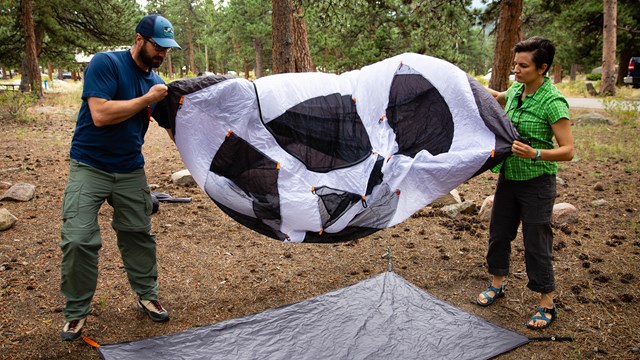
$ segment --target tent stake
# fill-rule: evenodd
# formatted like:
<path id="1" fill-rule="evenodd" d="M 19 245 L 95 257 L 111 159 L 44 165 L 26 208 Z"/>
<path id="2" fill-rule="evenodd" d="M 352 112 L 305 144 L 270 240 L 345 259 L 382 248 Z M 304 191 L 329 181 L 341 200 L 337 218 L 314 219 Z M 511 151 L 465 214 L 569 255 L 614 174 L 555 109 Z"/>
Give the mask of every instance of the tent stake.
<path id="1" fill-rule="evenodd" d="M 566 337 L 558 336 L 551 336 L 547 337 L 530 337 L 529 340 L 532 341 L 546 341 L 565 342 L 573 342 L 574 338 L 570 336 L 564 336 Z"/>
<path id="2" fill-rule="evenodd" d="M 390 251 L 390 246 L 388 246 L 387 254 L 388 262 L 388 272 L 391 272 L 392 270 L 391 258 Z"/>

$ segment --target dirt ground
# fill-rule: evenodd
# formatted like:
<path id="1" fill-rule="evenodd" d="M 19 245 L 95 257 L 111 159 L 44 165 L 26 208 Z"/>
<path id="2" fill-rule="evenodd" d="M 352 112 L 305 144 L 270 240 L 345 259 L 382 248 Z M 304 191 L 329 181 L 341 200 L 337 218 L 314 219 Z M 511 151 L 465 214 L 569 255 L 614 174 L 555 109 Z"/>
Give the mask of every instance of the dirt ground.
<path id="1" fill-rule="evenodd" d="M 103 242 L 98 289 L 83 334 L 102 344 L 134 340 L 166 334 L 234 318 L 303 300 L 355 283 L 387 270 L 386 252 L 390 249 L 394 271 L 415 285 L 457 307 L 529 337 L 544 336 L 574 337 L 574 342 L 533 342 L 504 355 L 500 359 L 594 359 L 599 358 L 640 359 L 640 192 L 640 170 L 635 163 L 618 157 L 577 155 L 576 160 L 562 165 L 559 176 L 566 182 L 558 188 L 558 202 L 569 202 L 579 209 L 579 223 L 555 228 L 554 262 L 556 273 L 559 320 L 549 329 L 535 333 L 523 326 L 537 306 L 537 296 L 526 289 L 522 239 L 516 239 L 512 256 L 512 272 L 506 298 L 485 309 L 471 303 L 488 282 L 484 259 L 489 228 L 472 214 L 449 220 L 427 207 L 402 224 L 355 241 L 336 244 L 286 244 L 255 233 L 230 220 L 198 187 L 178 187 L 172 184 L 169 175 L 184 168 L 178 153 L 162 129 L 153 124 L 147 136 L 144 150 L 149 183 L 159 185 L 158 190 L 179 197 L 193 197 L 191 204 L 163 204 L 153 218 L 153 230 L 158 236 L 160 300 L 171 312 L 171 322 L 158 325 L 134 310 L 135 296 L 128 285 L 109 222 L 112 211 L 107 204 L 99 211 Z M 99 359 L 97 352 L 82 341 L 66 342 L 59 340 L 64 299 L 59 290 L 61 253 L 59 249 L 61 200 L 68 173 L 68 152 L 77 106 L 39 106 L 32 110 L 32 122 L 3 122 L 0 140 L 0 181 L 12 183 L 27 182 L 37 186 L 37 197 L 26 203 L 2 201 L 1 205 L 19 218 L 13 228 L 0 233 L 0 359 Z M 574 127 L 574 136 L 591 136 L 593 141 L 605 144 L 620 142 L 623 147 L 627 138 L 639 137 L 639 129 L 602 126 L 585 130 Z M 496 176 L 487 172 L 458 187 L 463 198 L 480 205 L 485 197 L 493 193 Z M 592 201 L 605 198 L 607 204 L 594 208 Z"/>

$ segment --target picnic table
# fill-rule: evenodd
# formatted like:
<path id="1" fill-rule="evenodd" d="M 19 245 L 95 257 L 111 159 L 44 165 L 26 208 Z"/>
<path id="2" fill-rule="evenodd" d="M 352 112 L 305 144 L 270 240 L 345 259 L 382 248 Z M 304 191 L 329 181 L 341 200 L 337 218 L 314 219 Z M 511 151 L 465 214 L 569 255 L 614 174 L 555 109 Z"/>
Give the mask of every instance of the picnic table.
<path id="1" fill-rule="evenodd" d="M 4 84 L 0 83 L 0 91 L 8 91 L 6 90 L 16 91 L 20 90 L 20 85 L 18 84 Z"/>

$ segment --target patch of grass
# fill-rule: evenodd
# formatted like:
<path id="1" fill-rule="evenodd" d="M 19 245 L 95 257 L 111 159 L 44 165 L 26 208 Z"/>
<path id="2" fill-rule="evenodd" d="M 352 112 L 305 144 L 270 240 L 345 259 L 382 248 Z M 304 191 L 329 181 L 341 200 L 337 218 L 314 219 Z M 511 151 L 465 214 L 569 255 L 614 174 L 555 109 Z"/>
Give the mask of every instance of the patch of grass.
<path id="1" fill-rule="evenodd" d="M 589 95 L 586 89 L 586 83 L 583 81 L 577 80 L 573 81 L 558 83 L 554 85 L 559 89 L 559 91 L 566 97 L 588 97 Z"/>
<path id="2" fill-rule="evenodd" d="M 13 129 L 13 137 L 18 140 L 24 140 L 30 135 L 28 127 L 26 127 L 20 126 Z"/>
<path id="3" fill-rule="evenodd" d="M 634 172 L 640 171 L 640 134 L 638 130 L 640 107 L 640 99 L 635 89 L 628 88 L 620 88 L 617 96 L 603 99 L 603 110 L 584 110 L 572 111 L 571 115 L 573 119 L 582 112 L 597 112 L 609 117 L 619 125 L 615 126 L 591 125 L 572 127 L 576 155 L 585 160 L 602 162 L 613 161 L 623 161 L 627 163 L 626 168 Z"/>
<path id="4" fill-rule="evenodd" d="M 67 108 L 78 107 L 81 102 L 81 97 L 82 89 L 83 88 L 79 87 L 72 91 L 67 92 L 53 93 L 46 93 L 42 103 L 44 106 L 65 107 Z"/>
<path id="5" fill-rule="evenodd" d="M 640 138 L 636 127 L 619 123 L 622 125 L 616 126 L 586 126 L 572 127 L 576 152 L 580 157 L 587 161 L 598 161 L 621 160 L 628 164 L 627 168 L 632 169 L 640 169 Z"/>
<path id="6" fill-rule="evenodd" d="M 637 126 L 638 119 L 640 111 L 640 101 L 627 100 L 617 96 L 615 97 L 607 97 L 603 99 L 603 106 L 606 112 L 610 114 L 613 118 L 621 124 L 633 127 Z"/>
<path id="7" fill-rule="evenodd" d="M 586 87 L 587 82 L 591 82 L 596 90 L 599 91 L 601 82 L 599 79 L 595 81 L 587 81 L 578 79 L 574 81 L 563 81 L 563 82 L 554 84 L 565 97 L 593 97 L 587 92 Z M 635 89 L 629 86 L 623 86 L 621 87 L 616 87 L 616 94 L 615 99 L 637 100 L 636 101 L 640 100 L 640 89 Z"/>
<path id="8" fill-rule="evenodd" d="M 630 86 L 625 86 L 621 87 L 617 87 L 616 90 L 616 97 L 618 98 L 630 100 L 636 100 L 636 101 L 640 100 L 640 89 L 635 89 Z"/>

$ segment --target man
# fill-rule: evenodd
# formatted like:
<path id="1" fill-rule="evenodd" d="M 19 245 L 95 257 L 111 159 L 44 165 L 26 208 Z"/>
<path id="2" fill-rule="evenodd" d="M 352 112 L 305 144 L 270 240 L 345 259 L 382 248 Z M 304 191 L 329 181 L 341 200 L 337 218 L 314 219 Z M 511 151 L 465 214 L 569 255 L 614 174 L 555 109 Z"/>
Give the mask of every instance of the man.
<path id="1" fill-rule="evenodd" d="M 130 285 L 138 295 L 137 307 L 156 322 L 169 321 L 169 314 L 158 301 L 156 250 L 156 237 L 151 232 L 152 201 L 144 169 L 144 161 L 141 149 L 152 115 L 166 111 L 163 100 L 168 92 L 167 86 L 152 69 L 160 66 L 171 48 L 181 48 L 175 40 L 171 23 L 160 15 L 147 15 L 136 26 L 135 44 L 129 50 L 97 53 L 86 69 L 81 107 L 70 151 L 70 173 L 63 200 L 61 242 L 62 256 L 61 275 L 61 290 L 67 300 L 64 310 L 66 322 L 61 332 L 62 340 L 74 340 L 80 337 L 96 289 L 98 272 L 98 251 L 102 247 L 97 214 L 105 199 L 114 209 L 112 224 L 117 236 L 117 242 Z"/>

